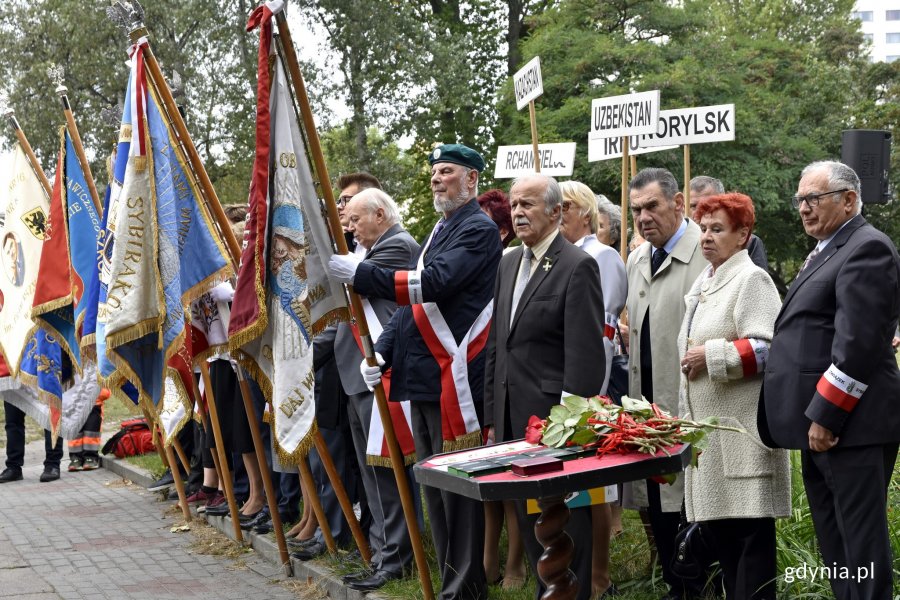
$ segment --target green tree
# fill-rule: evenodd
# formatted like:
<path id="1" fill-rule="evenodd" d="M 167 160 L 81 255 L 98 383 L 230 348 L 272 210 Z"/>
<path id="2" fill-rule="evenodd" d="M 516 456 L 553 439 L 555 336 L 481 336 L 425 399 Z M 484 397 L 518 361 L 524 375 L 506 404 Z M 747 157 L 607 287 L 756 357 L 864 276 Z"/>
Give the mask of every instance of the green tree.
<path id="1" fill-rule="evenodd" d="M 766 243 L 776 280 L 783 288 L 799 267 L 810 244 L 790 203 L 802 167 L 810 161 L 839 155 L 840 133 L 851 121 L 859 73 L 868 70 L 857 22 L 851 20 L 852 0 L 795 2 L 788 0 L 690 0 L 678 5 L 649 0 L 617 0 L 601 3 L 568 0 L 538 17 L 532 35 L 522 44 L 524 58 L 541 55 L 545 93 L 536 106 L 541 141 L 579 141 L 575 177 L 613 198 L 620 196 L 620 162 L 586 163 L 586 136 L 591 98 L 660 88 L 663 109 L 729 103 L 736 104 L 736 141 L 692 147 L 692 173 L 720 177 L 728 189 L 740 190 L 754 197 L 758 214 L 757 231 Z M 510 114 L 508 128 L 497 135 L 507 143 L 525 143 L 529 140 L 527 114 Z M 681 152 L 670 151 L 636 157 L 640 166 L 663 166 L 681 175 Z M 507 85 L 502 110 L 512 113 L 511 88 Z"/>
<path id="2" fill-rule="evenodd" d="M 104 161 L 117 136 L 101 119 L 101 109 L 122 104 L 128 73 L 125 65 L 128 37 L 106 18 L 103 6 L 92 0 L 8 0 L 0 5 L 0 88 L 5 92 L 42 164 L 49 167 L 58 151 L 57 125 L 64 123 L 60 104 L 45 70 L 52 64 L 64 66 L 70 99 L 86 149 L 92 157 L 92 171 L 101 183 L 105 181 Z M 177 72 L 184 84 L 184 102 L 189 130 L 214 182 L 239 172 L 246 179 L 252 159 L 254 86 L 250 78 L 255 73 L 256 43 L 243 31 L 250 0 L 199 0 L 188 3 L 171 0 L 147 2 L 144 22 L 150 31 L 151 46 L 169 80 Z M 223 202 L 246 201 L 246 181 L 240 195 L 228 193 Z M 8 127 L 3 134 L 11 139 Z"/>

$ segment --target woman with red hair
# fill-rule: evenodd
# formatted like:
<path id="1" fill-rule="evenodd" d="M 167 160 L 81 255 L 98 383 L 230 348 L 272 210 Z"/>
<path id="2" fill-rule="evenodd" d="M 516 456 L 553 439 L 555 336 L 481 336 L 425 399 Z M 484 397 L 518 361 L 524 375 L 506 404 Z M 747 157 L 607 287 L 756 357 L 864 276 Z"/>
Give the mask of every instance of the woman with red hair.
<path id="1" fill-rule="evenodd" d="M 747 432 L 713 431 L 696 467 L 687 468 L 685 484 L 685 509 L 688 522 L 698 522 L 713 541 L 723 573 L 726 599 L 775 599 L 776 569 L 775 518 L 790 515 L 790 471 L 788 451 L 765 448 L 759 437 L 756 418 L 762 378 L 775 321 L 782 302 L 768 273 L 753 264 L 746 249 L 755 218 L 752 200 L 744 194 L 726 193 L 701 200 L 693 216 L 701 228 L 700 248 L 709 263 L 685 297 L 686 311 L 678 339 L 682 374 L 678 413 L 687 419 L 702 420 L 716 416 L 723 425 L 741 428 Z"/>
<path id="2" fill-rule="evenodd" d="M 507 195 L 501 189 L 490 189 L 476 198 L 483 212 L 492 219 L 499 229 L 501 242 L 504 250 L 516 237 L 512 223 L 511 216 L 511 211 Z"/>

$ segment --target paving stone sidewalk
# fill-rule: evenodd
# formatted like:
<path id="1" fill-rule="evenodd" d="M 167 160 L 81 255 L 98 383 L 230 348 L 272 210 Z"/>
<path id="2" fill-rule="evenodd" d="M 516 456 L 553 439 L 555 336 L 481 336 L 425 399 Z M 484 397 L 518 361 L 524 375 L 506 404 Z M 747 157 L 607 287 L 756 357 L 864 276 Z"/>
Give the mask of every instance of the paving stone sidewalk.
<path id="1" fill-rule="evenodd" d="M 77 599 L 92 600 L 132 598 L 149 600 L 176 598 L 236 600 L 250 598 L 292 599 L 299 597 L 278 583 L 283 577 L 280 567 L 262 560 L 254 552 L 241 557 L 242 566 L 227 558 L 195 554 L 189 551 L 192 533 L 171 533 L 170 528 L 180 523 L 180 514 L 166 514 L 172 502 L 160 502 L 158 494 L 148 492 L 138 485 L 125 485 L 121 477 L 106 469 L 77 473 L 66 472 L 64 459 L 61 480 L 40 484 L 44 452 L 41 440 L 27 444 L 23 481 L 0 484 L 0 597 L 21 600 Z"/>

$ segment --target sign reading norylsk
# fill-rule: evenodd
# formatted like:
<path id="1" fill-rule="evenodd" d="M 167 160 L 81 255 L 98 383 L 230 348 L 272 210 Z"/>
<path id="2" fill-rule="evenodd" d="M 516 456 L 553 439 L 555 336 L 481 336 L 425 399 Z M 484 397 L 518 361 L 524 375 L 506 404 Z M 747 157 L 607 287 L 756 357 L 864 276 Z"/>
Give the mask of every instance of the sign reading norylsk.
<path id="1" fill-rule="evenodd" d="M 735 123 L 734 104 L 719 105 L 659 111 L 656 131 L 649 135 L 642 136 L 639 142 L 640 147 L 649 147 L 730 141 L 735 139 Z"/>

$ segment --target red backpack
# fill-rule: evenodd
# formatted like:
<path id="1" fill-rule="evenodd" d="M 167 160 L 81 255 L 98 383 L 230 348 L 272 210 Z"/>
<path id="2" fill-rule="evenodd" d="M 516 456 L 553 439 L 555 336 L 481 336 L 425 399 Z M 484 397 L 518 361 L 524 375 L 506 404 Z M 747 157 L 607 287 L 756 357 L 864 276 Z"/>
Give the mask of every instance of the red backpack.
<path id="1" fill-rule="evenodd" d="M 155 450 L 150 427 L 144 418 L 137 418 L 121 422 L 121 429 L 105 443 L 101 451 L 105 455 L 112 453 L 118 458 L 141 455 Z"/>

